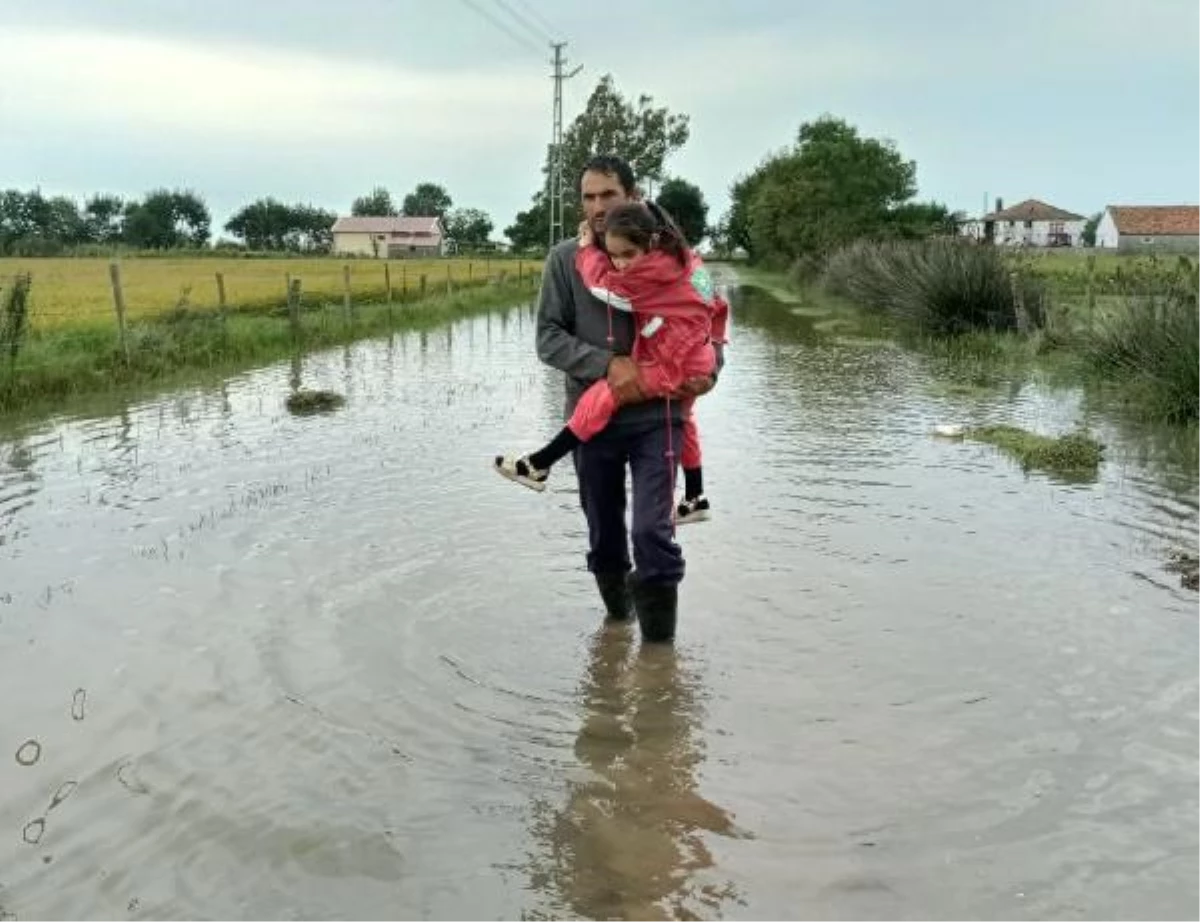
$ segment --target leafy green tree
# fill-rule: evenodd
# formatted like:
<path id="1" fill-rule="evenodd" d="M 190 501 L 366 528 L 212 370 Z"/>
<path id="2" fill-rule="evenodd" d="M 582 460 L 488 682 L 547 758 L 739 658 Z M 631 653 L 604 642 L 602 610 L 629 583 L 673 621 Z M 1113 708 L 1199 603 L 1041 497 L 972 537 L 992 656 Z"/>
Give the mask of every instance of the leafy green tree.
<path id="1" fill-rule="evenodd" d="M 370 216 L 379 217 L 396 216 L 398 212 L 393 202 L 390 192 L 384 186 L 376 186 L 367 195 L 356 198 L 353 202 L 351 208 L 351 215 L 361 217 Z"/>
<path id="2" fill-rule="evenodd" d="M 251 203 L 238 210 L 224 225 L 224 229 L 242 240 L 248 248 L 256 250 L 278 250 L 308 252 L 322 252 L 329 249 L 332 242 L 332 226 L 336 219 L 334 213 L 306 204 L 288 205 L 268 196 Z"/>
<path id="3" fill-rule="evenodd" d="M 156 189 L 147 194 L 141 202 L 130 202 L 126 204 L 124 220 L 124 241 L 134 246 L 150 249 L 166 249 L 185 246 L 203 247 L 208 241 L 211 219 L 207 206 L 198 194 L 187 190 Z"/>
<path id="4" fill-rule="evenodd" d="M 486 212 L 475 208 L 461 208 L 447 214 L 446 223 L 448 233 L 457 243 L 459 247 L 479 247 L 487 243 L 493 228 L 493 221 Z"/>
<path id="5" fill-rule="evenodd" d="M 891 142 L 864 137 L 843 120 L 827 115 L 802 125 L 793 149 L 767 157 L 754 172 L 737 180 L 731 190 L 732 205 L 727 221 L 732 245 L 745 247 L 756 258 L 791 260 L 801 256 L 822 257 L 831 251 L 862 236 L 889 235 L 901 229 L 907 233 L 923 227 L 943 226 L 935 205 L 899 211 L 916 193 L 916 163 L 903 158 Z"/>
<path id="6" fill-rule="evenodd" d="M 708 206 L 699 187 L 681 178 L 674 178 L 666 180 L 655 200 L 676 220 L 690 245 L 695 246 L 704 238 L 707 232 L 707 222 Z"/>
<path id="7" fill-rule="evenodd" d="M 663 179 L 666 160 L 685 145 L 690 135 L 688 115 L 671 113 L 668 108 L 654 106 L 652 97 L 643 93 L 633 103 L 618 91 L 610 74 L 601 77 L 582 111 L 563 132 L 562 175 L 566 192 L 563 211 L 563 232 L 568 236 L 573 233 L 581 215 L 578 204 L 577 185 L 585 163 L 596 154 L 618 155 L 630 163 L 639 184 L 658 184 Z M 548 146 L 543 168 L 543 187 L 534 195 L 531 207 L 519 213 L 505 233 L 517 249 L 547 246 L 549 232 L 549 219 L 547 199 L 552 163 L 552 151 Z"/>
<path id="8" fill-rule="evenodd" d="M 434 216 L 444 218 L 449 211 L 453 203 L 450 195 L 441 185 L 429 182 L 424 182 L 417 185 L 415 189 L 405 197 L 403 205 L 403 214 L 407 216 L 419 217 Z"/>

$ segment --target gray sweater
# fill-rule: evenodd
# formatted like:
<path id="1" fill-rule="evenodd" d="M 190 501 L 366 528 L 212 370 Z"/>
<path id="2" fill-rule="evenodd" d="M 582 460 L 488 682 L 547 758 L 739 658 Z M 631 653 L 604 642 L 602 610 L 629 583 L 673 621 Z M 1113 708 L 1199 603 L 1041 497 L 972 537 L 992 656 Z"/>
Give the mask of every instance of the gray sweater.
<path id="1" fill-rule="evenodd" d="M 591 383 L 606 376 L 608 364 L 613 355 L 629 355 L 632 349 L 634 330 L 633 315 L 619 310 L 611 310 L 613 343 L 609 345 L 609 307 L 588 290 L 575 268 L 577 241 L 570 238 L 550 250 L 544 269 L 537 319 L 537 353 L 540 360 L 564 373 L 566 392 L 565 416 L 569 416 L 582 393 Z M 664 400 L 653 400 L 621 408 L 611 421 L 610 428 L 638 427 L 661 422 L 664 418 Z M 672 402 L 672 416 L 678 420 L 681 416 L 680 403 Z M 717 344 L 718 369 L 723 366 L 723 349 Z"/>

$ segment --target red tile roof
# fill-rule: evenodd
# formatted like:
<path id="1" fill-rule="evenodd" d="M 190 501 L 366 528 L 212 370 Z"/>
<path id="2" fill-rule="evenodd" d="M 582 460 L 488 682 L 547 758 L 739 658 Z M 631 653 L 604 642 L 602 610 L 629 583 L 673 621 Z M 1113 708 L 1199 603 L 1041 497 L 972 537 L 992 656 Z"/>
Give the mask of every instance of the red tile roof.
<path id="1" fill-rule="evenodd" d="M 1120 234 L 1134 236 L 1200 236 L 1200 207 L 1194 206 L 1108 206 Z"/>

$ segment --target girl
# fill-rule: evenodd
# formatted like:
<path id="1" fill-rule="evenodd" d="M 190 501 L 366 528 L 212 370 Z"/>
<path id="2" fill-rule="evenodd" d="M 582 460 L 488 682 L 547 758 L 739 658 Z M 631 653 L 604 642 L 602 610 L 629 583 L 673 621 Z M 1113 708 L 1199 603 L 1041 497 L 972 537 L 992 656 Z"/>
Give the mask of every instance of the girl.
<path id="1" fill-rule="evenodd" d="M 689 378 L 713 375 L 717 364 L 713 342 L 725 343 L 728 304 L 713 291 L 711 280 L 700 259 L 687 246 L 681 232 L 657 205 L 635 202 L 617 207 L 606 217 L 604 251 L 597 247 L 586 221 L 581 225 L 576 267 L 588 288 L 611 308 L 633 312 L 638 329 L 632 356 L 639 367 L 638 383 L 642 400 L 669 397 Z M 584 392 L 566 426 L 541 450 L 521 457 L 497 456 L 494 463 L 499 474 L 537 491 L 544 490 L 551 466 L 583 442 L 589 441 L 605 427 L 621 404 L 606 380 L 599 380 Z M 693 414 L 694 397 L 683 400 L 684 418 L 682 464 L 685 476 L 685 496 L 676 511 L 678 524 L 708 519 L 710 506 L 703 493 L 700 442 Z"/>

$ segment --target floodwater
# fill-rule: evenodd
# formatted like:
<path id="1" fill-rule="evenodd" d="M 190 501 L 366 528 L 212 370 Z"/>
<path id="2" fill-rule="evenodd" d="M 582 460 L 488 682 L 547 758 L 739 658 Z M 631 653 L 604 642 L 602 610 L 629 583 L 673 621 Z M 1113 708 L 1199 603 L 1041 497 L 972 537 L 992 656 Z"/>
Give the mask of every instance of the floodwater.
<path id="1" fill-rule="evenodd" d="M 824 336 L 789 307 L 750 295 L 737 300 L 727 373 L 699 410 L 715 519 L 679 530 L 689 564 L 675 649 L 643 649 L 628 628 L 604 629 L 583 562 L 585 536 L 567 464 L 544 496 L 518 488 L 487 470 L 493 452 L 533 446 L 559 424 L 560 380 L 535 359 L 529 307 L 307 357 L 206 386 L 11 428 L 0 439 L 0 912 L 19 918 L 1192 918 L 1197 916 L 1197 599 L 1161 566 L 1170 547 L 1195 545 L 1196 471 L 1137 430 L 1109 423 L 1078 395 L 1028 383 L 979 391 L 947 386 L 923 360 L 885 345 Z M 1111 445 L 1096 483 L 1066 483 L 1020 470 L 988 446 L 930 438 L 934 423 L 999 420 L 1057 432 L 1083 418 Z M 282 405 L 292 379 L 344 393 L 347 405 L 331 415 L 292 417 Z"/>

